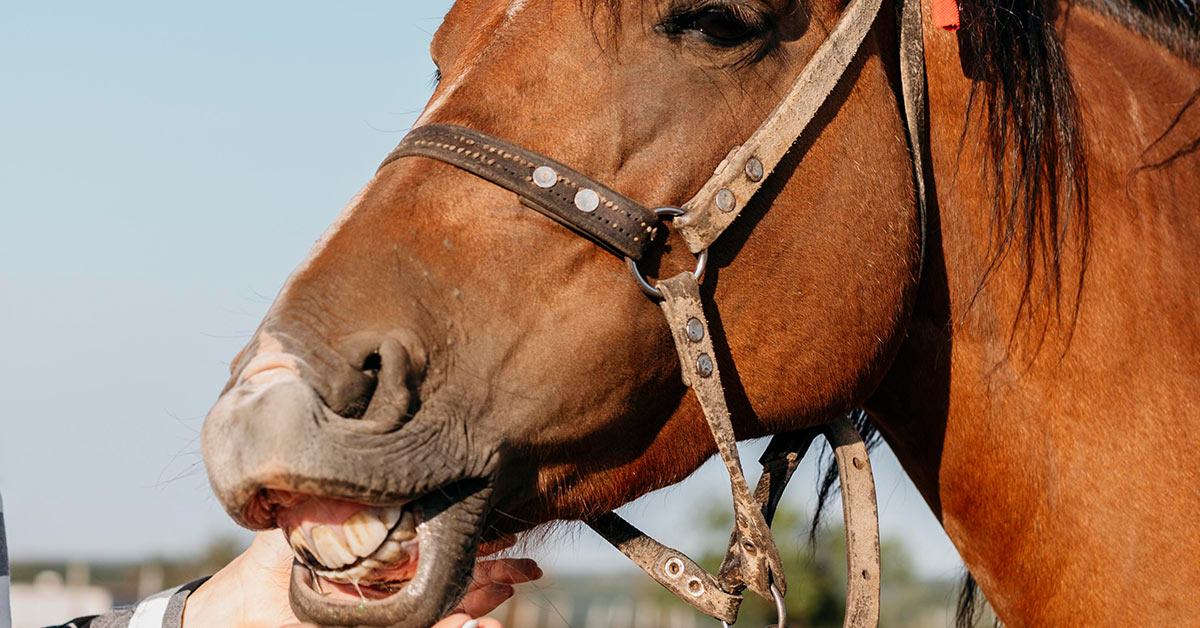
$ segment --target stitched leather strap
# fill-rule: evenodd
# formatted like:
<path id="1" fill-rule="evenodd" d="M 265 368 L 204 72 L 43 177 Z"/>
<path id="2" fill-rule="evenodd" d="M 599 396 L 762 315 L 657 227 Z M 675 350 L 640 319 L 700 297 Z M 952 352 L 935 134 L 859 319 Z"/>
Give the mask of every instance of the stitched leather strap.
<path id="1" fill-rule="evenodd" d="M 420 156 L 439 160 L 467 171 L 517 194 L 523 203 L 617 253 L 639 261 L 653 237 L 658 220 L 653 212 L 590 177 L 549 158 L 489 134 L 457 125 L 443 124 L 428 124 L 412 130 L 383 162 L 380 169 L 403 157 Z"/>
<path id="2" fill-rule="evenodd" d="M 700 253 L 716 241 L 746 206 L 811 122 L 857 54 L 866 35 L 874 25 L 882 0 L 852 0 L 835 26 L 785 95 L 765 121 L 743 145 L 734 149 L 696 195 L 683 206 L 687 213 L 675 221 L 675 226 L 693 253 Z"/>

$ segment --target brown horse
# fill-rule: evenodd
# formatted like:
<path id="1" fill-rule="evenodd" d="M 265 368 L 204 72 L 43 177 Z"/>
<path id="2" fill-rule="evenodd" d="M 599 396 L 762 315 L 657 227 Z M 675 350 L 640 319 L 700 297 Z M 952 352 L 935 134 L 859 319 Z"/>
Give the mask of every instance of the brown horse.
<path id="1" fill-rule="evenodd" d="M 1176 625 L 1199 622 L 1191 603 L 1200 598 L 1200 457 L 1186 453 L 1200 437 L 1194 394 L 1200 384 L 1200 292 L 1194 288 L 1200 243 L 1200 21 L 1193 0 L 1087 0 L 1074 4 L 1029 0 L 962 0 L 963 29 L 953 34 L 927 23 L 930 206 L 924 270 L 909 147 L 899 98 L 896 24 L 888 5 L 839 87 L 742 217 L 714 248 L 706 288 L 738 437 L 751 438 L 826 422 L 864 406 L 928 502 L 1004 622 L 1012 626 Z M 406 157 L 383 168 L 350 204 L 290 279 L 232 370 L 233 377 L 206 421 L 203 446 L 214 489 L 232 517 L 252 529 L 284 526 L 299 557 L 292 602 L 308 616 L 335 617 L 298 600 L 321 588 L 330 607 L 359 604 L 363 624 L 425 626 L 456 601 L 476 557 L 547 521 L 590 517 L 684 478 L 715 452 L 695 399 L 685 394 L 669 332 L 657 306 L 640 292 L 619 259 L 519 203 L 516 195 L 438 161 Z M 682 204 L 762 121 L 838 18 L 843 3 L 823 0 L 458 0 L 431 45 L 442 79 L 418 124 L 450 122 L 486 131 L 562 161 L 649 206 Z M 663 244 L 659 276 L 676 273 L 692 260 L 673 234 Z"/>

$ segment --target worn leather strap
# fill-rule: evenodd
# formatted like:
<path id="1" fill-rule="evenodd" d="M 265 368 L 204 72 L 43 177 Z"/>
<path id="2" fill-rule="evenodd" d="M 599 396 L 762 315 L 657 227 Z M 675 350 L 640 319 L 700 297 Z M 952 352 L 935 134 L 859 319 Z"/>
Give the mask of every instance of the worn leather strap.
<path id="1" fill-rule="evenodd" d="M 773 583 L 781 592 L 786 592 L 786 581 L 781 559 L 760 506 L 754 501 L 743 473 L 731 420 L 715 355 L 709 326 L 704 312 L 698 283 L 691 273 L 683 273 L 659 283 L 657 287 L 665 295 L 661 305 L 672 333 L 679 356 L 683 380 L 695 393 L 729 475 L 734 504 L 736 547 L 726 559 L 726 567 L 718 578 L 722 588 L 729 592 L 740 592 L 744 586 L 767 600 L 773 600 L 770 588 Z"/>
<path id="2" fill-rule="evenodd" d="M 823 427 L 815 427 L 810 429 L 774 435 L 760 459 L 762 473 L 754 492 L 755 501 L 761 506 L 767 523 L 771 524 L 779 502 L 788 483 L 813 442 L 823 431 Z"/>
<path id="3" fill-rule="evenodd" d="M 838 468 L 841 487 L 846 539 L 847 565 L 847 595 L 844 628 L 874 628 L 878 625 L 880 604 L 880 553 L 877 502 L 872 470 L 866 446 L 857 430 L 846 419 L 826 425 L 825 434 L 833 448 Z"/>
<path id="4" fill-rule="evenodd" d="M 439 160 L 467 171 L 517 194 L 523 203 L 617 253 L 634 260 L 640 260 L 653 237 L 658 220 L 653 212 L 596 180 L 547 157 L 486 133 L 456 125 L 436 123 L 414 128 L 381 164 L 380 169 L 403 157 L 420 156 Z"/>
<path id="5" fill-rule="evenodd" d="M 926 73 L 924 57 L 922 4 L 921 0 L 899 0 L 901 4 L 899 29 L 901 94 L 904 108 L 917 195 L 920 238 L 918 281 L 923 272 L 927 243 L 928 216 L 927 189 L 925 174 L 925 156 L 928 145 L 927 138 L 927 114 Z"/>
<path id="6" fill-rule="evenodd" d="M 645 571 L 651 577 L 679 598 L 701 612 L 731 625 L 736 622 L 739 607 L 743 599 L 739 594 L 723 591 L 715 579 L 689 557 L 654 540 L 614 513 L 610 512 L 587 521 L 588 525 Z"/>
<path id="7" fill-rule="evenodd" d="M 683 206 L 687 213 L 675 221 L 676 227 L 692 252 L 697 254 L 711 246 L 736 218 L 768 178 L 795 142 L 803 133 L 827 99 L 858 52 L 866 35 L 874 25 L 882 0 L 851 0 L 839 20 L 782 99 L 763 123 L 745 143 L 732 151 L 698 193 Z"/>

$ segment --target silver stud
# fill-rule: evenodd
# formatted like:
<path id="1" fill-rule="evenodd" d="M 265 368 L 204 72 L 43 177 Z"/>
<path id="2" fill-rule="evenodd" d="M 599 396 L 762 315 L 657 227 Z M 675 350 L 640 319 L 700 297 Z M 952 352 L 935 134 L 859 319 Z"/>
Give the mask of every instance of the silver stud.
<path id="1" fill-rule="evenodd" d="M 558 174 L 554 169 L 547 166 L 540 166 L 533 171 L 532 177 L 534 182 L 538 187 L 546 189 L 552 188 L 557 184 L 558 178 Z"/>
<path id="2" fill-rule="evenodd" d="M 712 358 L 707 354 L 701 354 L 697 360 L 696 366 L 697 372 L 702 378 L 708 378 L 713 374 L 714 368 L 714 364 Z"/>
<path id="3" fill-rule="evenodd" d="M 600 198 L 596 191 L 587 188 L 583 188 L 578 191 L 574 199 L 575 206 L 581 211 L 587 213 L 592 213 L 600 206 Z"/>
<path id="4" fill-rule="evenodd" d="M 756 158 L 752 157 L 745 163 L 745 172 L 747 177 L 753 182 L 757 182 L 761 181 L 764 175 L 764 168 L 762 162 Z"/>
<path id="5" fill-rule="evenodd" d="M 736 200 L 732 191 L 728 189 L 722 189 L 717 193 L 716 200 L 716 205 L 719 210 L 726 213 L 730 212 L 735 208 Z"/>
<path id="6" fill-rule="evenodd" d="M 687 321 L 686 328 L 686 332 L 689 339 L 693 342 L 699 342 L 703 340 L 705 334 L 703 322 L 696 318 L 691 318 Z"/>

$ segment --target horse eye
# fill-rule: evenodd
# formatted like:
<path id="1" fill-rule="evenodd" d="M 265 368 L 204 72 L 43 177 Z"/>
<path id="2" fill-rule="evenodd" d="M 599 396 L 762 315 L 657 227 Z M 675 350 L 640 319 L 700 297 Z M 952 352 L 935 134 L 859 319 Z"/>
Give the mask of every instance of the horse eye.
<path id="1" fill-rule="evenodd" d="M 700 11 L 689 17 L 681 26 L 680 30 L 693 31 L 705 36 L 713 43 L 723 46 L 733 46 L 743 43 L 758 34 L 758 28 L 744 21 L 730 11 L 722 8 L 709 8 Z"/>

